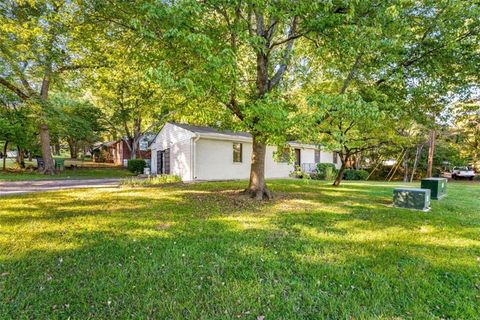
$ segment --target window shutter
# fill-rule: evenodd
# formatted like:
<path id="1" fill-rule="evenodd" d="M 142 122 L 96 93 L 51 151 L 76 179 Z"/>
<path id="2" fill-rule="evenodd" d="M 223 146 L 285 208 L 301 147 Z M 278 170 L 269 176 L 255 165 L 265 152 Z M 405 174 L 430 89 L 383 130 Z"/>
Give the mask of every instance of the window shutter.
<path id="1" fill-rule="evenodd" d="M 316 163 L 320 163 L 320 151 L 319 149 L 315 149 L 314 162 Z"/>
<path id="2" fill-rule="evenodd" d="M 155 173 L 159 174 L 162 174 L 163 169 L 162 156 L 162 151 L 158 150 L 156 156 L 157 172 Z"/>
<path id="3" fill-rule="evenodd" d="M 166 174 L 170 174 L 170 149 L 166 149 L 164 155 L 164 162 L 165 168 L 164 173 Z"/>

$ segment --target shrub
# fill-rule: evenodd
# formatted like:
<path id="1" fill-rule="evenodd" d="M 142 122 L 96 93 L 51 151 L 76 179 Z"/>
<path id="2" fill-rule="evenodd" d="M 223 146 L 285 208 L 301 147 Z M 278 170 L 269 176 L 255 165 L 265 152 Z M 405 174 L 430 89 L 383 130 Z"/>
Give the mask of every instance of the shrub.
<path id="1" fill-rule="evenodd" d="M 295 166 L 295 170 L 289 175 L 296 178 L 305 179 L 311 179 L 311 177 L 309 173 L 302 171 L 301 167 L 297 165 Z"/>
<path id="2" fill-rule="evenodd" d="M 139 186 L 150 186 L 166 184 L 173 183 L 177 183 L 182 182 L 181 178 L 179 176 L 175 175 L 156 175 L 158 176 L 154 176 L 143 179 L 135 178 L 130 178 L 122 180 L 121 183 L 122 186 L 130 186 L 134 187 Z"/>
<path id="3" fill-rule="evenodd" d="M 316 173 L 312 179 L 325 180 L 333 180 L 335 177 L 337 173 L 337 169 L 333 163 L 318 163 L 316 169 Z"/>
<path id="4" fill-rule="evenodd" d="M 366 170 L 360 170 L 348 169 L 344 171 L 344 179 L 347 180 L 366 180 L 369 174 Z"/>
<path id="5" fill-rule="evenodd" d="M 139 159 L 132 159 L 127 161 L 127 168 L 130 172 L 138 174 L 142 174 L 144 171 L 145 166 L 146 168 L 146 164 L 145 160 Z"/>

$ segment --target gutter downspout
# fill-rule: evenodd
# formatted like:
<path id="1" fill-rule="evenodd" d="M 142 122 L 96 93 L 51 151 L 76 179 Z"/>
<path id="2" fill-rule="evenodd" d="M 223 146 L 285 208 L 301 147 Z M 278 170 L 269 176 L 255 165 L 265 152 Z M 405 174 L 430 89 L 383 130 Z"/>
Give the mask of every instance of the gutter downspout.
<path id="1" fill-rule="evenodd" d="M 192 138 L 192 148 L 191 165 L 191 169 L 192 181 L 195 181 L 196 177 L 196 143 L 200 138 L 201 137 L 197 134 L 196 133 L 194 138 Z"/>

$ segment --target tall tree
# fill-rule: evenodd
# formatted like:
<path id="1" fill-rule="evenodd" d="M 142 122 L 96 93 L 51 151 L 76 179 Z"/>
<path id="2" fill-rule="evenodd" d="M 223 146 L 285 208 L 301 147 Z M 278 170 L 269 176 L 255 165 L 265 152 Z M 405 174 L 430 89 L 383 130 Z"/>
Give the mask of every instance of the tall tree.
<path id="1" fill-rule="evenodd" d="M 479 13 L 479 5 L 457 1 L 418 1 L 414 2 L 388 1 L 377 3 L 370 1 L 363 1 L 357 4 L 352 4 L 348 14 L 341 17 L 337 27 L 325 30 L 322 25 L 313 31 L 313 55 L 309 56 L 312 61 L 311 68 L 318 72 L 312 73 L 316 84 L 307 90 L 317 102 L 319 97 L 331 99 L 330 112 L 325 113 L 325 108 L 320 109 L 320 117 L 316 117 L 320 132 L 325 132 L 327 126 L 332 122 L 333 129 L 350 128 L 331 120 L 331 111 L 343 110 L 342 104 L 337 105 L 339 97 L 347 95 L 360 96 L 363 101 L 376 102 L 381 111 L 388 113 L 391 119 L 412 120 L 423 114 L 431 114 L 430 123 L 446 106 L 447 92 L 461 89 L 465 83 L 464 69 L 472 70 L 472 63 L 479 31 L 479 23 L 473 17 Z M 368 111 L 355 103 L 355 99 L 346 99 L 351 102 L 350 113 Z M 337 141 L 342 141 L 341 135 L 336 132 Z M 423 106 L 415 100 L 424 101 Z"/>
<path id="2" fill-rule="evenodd" d="M 52 97 L 51 101 L 52 107 L 49 111 L 48 122 L 52 136 L 59 141 L 63 141 L 68 144 L 70 151 L 70 155 L 72 159 L 76 159 L 81 148 L 92 144 L 99 139 L 100 135 L 104 129 L 104 116 L 99 108 L 85 101 L 75 98 L 57 94 Z"/>
<path id="3" fill-rule="evenodd" d="M 163 64 L 158 66 L 155 71 L 162 79 L 169 78 L 188 94 L 196 97 L 196 101 L 208 100 L 201 108 L 189 109 L 203 122 L 209 122 L 215 119 L 223 121 L 221 125 L 250 132 L 253 138 L 251 165 L 249 184 L 245 192 L 255 199 L 268 199 L 272 197 L 265 180 L 265 157 L 267 144 L 279 144 L 286 141 L 286 132 L 290 125 L 289 113 L 295 107 L 289 103 L 289 94 L 298 81 L 295 77 L 287 77 L 295 61 L 295 43 L 308 32 L 308 22 L 321 9 L 333 14 L 341 9 L 310 1 L 282 2 L 248 1 L 199 1 L 185 0 L 166 5 L 158 2 L 150 6 L 147 13 L 147 21 L 143 27 L 143 34 L 152 35 L 152 41 L 167 49 Z M 170 17 L 170 24 L 165 24 L 161 17 Z"/>
<path id="4" fill-rule="evenodd" d="M 81 54 L 79 50 L 72 49 L 79 43 L 74 38 L 85 35 L 80 32 L 81 18 L 81 12 L 79 4 L 75 1 L 36 0 L 30 1 L 19 1 L 5 0 L 0 5 L 0 66 L 0 85 L 14 93 L 35 112 L 40 139 L 42 155 L 45 162 L 44 173 L 49 174 L 54 173 L 54 164 L 51 151 L 47 116 L 49 105 L 49 93 L 55 81 L 61 80 L 62 73 L 68 70 L 80 68 L 76 61 Z"/>

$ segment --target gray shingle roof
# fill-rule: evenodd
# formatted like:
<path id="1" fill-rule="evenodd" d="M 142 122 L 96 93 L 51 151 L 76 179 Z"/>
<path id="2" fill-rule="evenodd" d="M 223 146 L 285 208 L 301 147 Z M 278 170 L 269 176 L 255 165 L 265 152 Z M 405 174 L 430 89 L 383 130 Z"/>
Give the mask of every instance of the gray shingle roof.
<path id="1" fill-rule="evenodd" d="M 251 134 L 244 132 L 235 132 L 228 130 L 223 130 L 209 127 L 199 126 L 177 123 L 172 123 L 175 125 L 184 129 L 200 135 L 205 134 L 210 134 L 225 135 L 233 137 L 252 138 Z"/>

